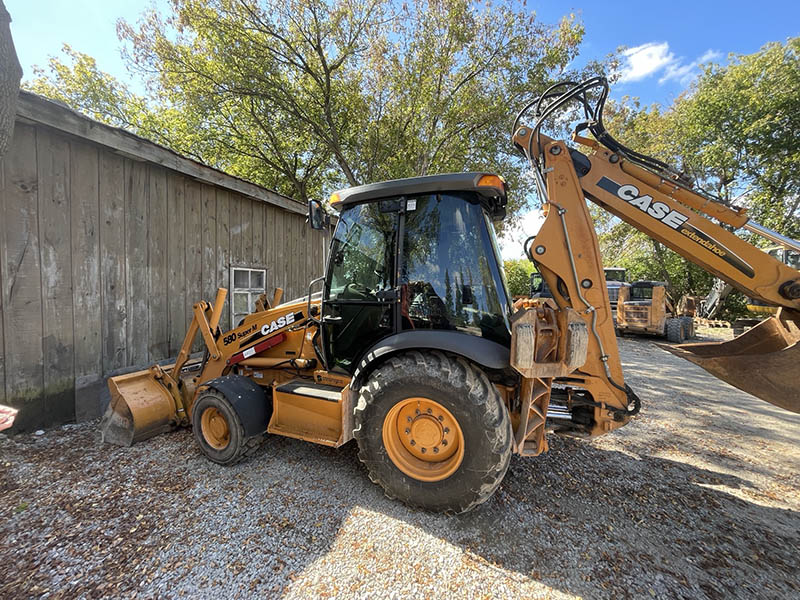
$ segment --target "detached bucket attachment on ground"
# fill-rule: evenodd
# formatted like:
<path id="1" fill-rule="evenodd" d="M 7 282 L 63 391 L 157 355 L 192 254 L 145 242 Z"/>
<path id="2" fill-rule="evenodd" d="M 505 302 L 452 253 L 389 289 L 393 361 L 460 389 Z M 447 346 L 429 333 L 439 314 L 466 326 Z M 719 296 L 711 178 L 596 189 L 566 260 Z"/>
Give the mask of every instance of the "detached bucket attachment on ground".
<path id="1" fill-rule="evenodd" d="M 102 441 L 124 446 L 128 446 L 172 429 L 177 423 L 175 400 L 168 390 L 157 378 L 158 371 L 150 369 L 110 378 L 109 385 L 111 400 L 101 422 Z"/>
<path id="2" fill-rule="evenodd" d="M 667 350 L 700 366 L 718 378 L 748 393 L 774 405 L 796 413 L 800 413 L 800 329 L 795 321 L 772 316 L 731 341 L 680 345 L 674 346 L 661 345 Z"/>

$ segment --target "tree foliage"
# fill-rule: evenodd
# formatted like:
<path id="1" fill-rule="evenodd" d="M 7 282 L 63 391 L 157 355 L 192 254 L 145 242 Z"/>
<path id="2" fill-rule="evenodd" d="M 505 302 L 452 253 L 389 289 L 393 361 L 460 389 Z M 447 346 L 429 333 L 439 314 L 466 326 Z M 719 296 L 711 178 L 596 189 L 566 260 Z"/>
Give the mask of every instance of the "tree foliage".
<path id="1" fill-rule="evenodd" d="M 701 181 L 711 181 L 725 200 L 733 200 L 736 195 L 748 194 L 738 201 L 747 205 L 756 220 L 789 236 L 800 237 L 800 173 L 796 167 L 800 162 L 800 143 L 797 136 L 800 122 L 800 37 L 787 40 L 786 44 L 770 43 L 753 55 L 731 56 L 729 66 L 708 65 L 689 93 L 679 99 L 674 108 L 676 122 L 682 129 L 679 147 L 684 158 L 684 167 Z"/>
<path id="2" fill-rule="evenodd" d="M 510 296 L 528 296 L 530 292 L 530 278 L 531 274 L 534 270 L 533 264 L 527 259 L 504 260 L 504 269 Z"/>
<path id="3" fill-rule="evenodd" d="M 629 147 L 660 159 L 685 171 L 702 187 L 726 202 L 746 206 L 754 219 L 791 237 L 800 236 L 800 173 L 796 167 L 800 159 L 800 143 L 794 133 L 800 126 L 800 37 L 783 44 L 768 44 L 756 54 L 730 57 L 728 65 L 707 64 L 691 87 L 666 110 L 656 105 L 642 108 L 636 100 L 628 99 L 607 105 L 606 122 L 609 131 Z M 713 277 L 630 226 L 593 208 L 605 264 L 626 267 L 630 277 L 666 280 L 675 296 L 685 293 L 705 295 L 710 288 Z M 730 310 L 741 310 L 741 301 L 732 298 L 729 303 Z M 758 238 L 750 238 L 755 243 L 766 244 Z"/>
<path id="4" fill-rule="evenodd" d="M 553 25 L 540 23 L 533 13 L 511 0 L 415 0 L 403 3 L 374 0 L 172 0 L 170 14 L 148 11 L 137 25 L 118 22 L 118 35 L 126 43 L 128 64 L 147 78 L 148 98 L 140 98 L 98 70 L 90 58 L 68 50 L 69 65 L 54 58 L 47 73 L 40 72 L 30 88 L 62 100 L 102 120 L 122 125 L 220 168 L 301 199 L 316 197 L 337 187 L 430 173 L 490 169 L 504 174 L 515 191 L 509 213 L 515 214 L 530 190 L 525 165 L 514 155 L 508 139 L 513 108 L 555 79 L 565 76 L 582 40 L 583 26 L 570 16 Z M 603 70 L 602 64 L 591 62 L 585 70 Z"/>
<path id="5" fill-rule="evenodd" d="M 34 67 L 34 80 L 24 82 L 24 87 L 28 90 L 60 102 L 98 121 L 136 133 L 153 141 L 170 147 L 189 156 L 200 158 L 200 154 L 194 148 L 194 133 L 180 111 L 174 107 L 156 106 L 146 98 L 132 92 L 129 87 L 98 68 L 95 59 L 64 44 L 61 51 L 67 62 L 55 57 L 50 59 L 47 68 Z"/>

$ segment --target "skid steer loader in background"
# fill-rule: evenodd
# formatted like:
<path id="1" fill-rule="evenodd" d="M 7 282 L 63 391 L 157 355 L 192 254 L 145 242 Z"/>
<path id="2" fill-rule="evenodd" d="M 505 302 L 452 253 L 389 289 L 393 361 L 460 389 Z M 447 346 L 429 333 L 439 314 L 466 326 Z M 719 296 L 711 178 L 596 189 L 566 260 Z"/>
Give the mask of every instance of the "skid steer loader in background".
<path id="1" fill-rule="evenodd" d="M 602 128 L 602 108 L 608 89 L 604 78 L 555 86 L 527 106 L 514 125 L 513 142 L 531 162 L 546 216 L 540 231 L 526 241 L 525 250 L 550 288 L 552 297 L 510 301 L 491 221 L 504 217 L 508 191 L 501 177 L 486 172 L 437 175 L 365 185 L 334 193 L 331 204 L 339 213 L 324 276 L 310 283 L 308 296 L 253 312 L 228 333 L 217 328 L 226 293 L 219 291 L 213 305 L 199 301 L 177 363 L 108 380 L 113 399 L 103 425 L 106 440 L 132 443 L 172 427 L 191 424 L 200 449 L 215 463 L 231 464 L 250 454 L 268 432 L 337 447 L 356 437 L 361 462 L 389 496 L 430 510 L 463 512 L 486 500 L 503 480 L 512 453 L 533 457 L 547 449 L 546 430 L 573 436 L 601 435 L 627 424 L 640 408 L 640 400 L 624 381 L 598 243 L 585 201 L 586 197 L 749 294 L 781 308 L 776 317 L 730 343 L 680 346 L 676 351 L 733 384 L 769 402 L 800 413 L 798 394 L 800 272 L 761 252 L 692 209 L 728 224 L 778 236 L 750 222 L 744 211 L 719 204 L 688 185 L 664 165 L 623 148 Z M 567 104 L 576 102 L 584 111 L 593 139 L 573 138 L 590 149 L 588 156 L 541 133 L 542 123 Z M 204 358 L 187 363 L 189 349 L 198 332 L 206 346 Z M 320 203 L 309 205 L 311 226 L 322 223 Z"/>
<path id="2" fill-rule="evenodd" d="M 669 296 L 665 282 L 639 280 L 619 289 L 615 325 L 620 336 L 628 333 L 649 334 L 667 338 L 669 342 L 682 343 L 694 337 L 694 319 L 688 308 L 688 300 L 684 299 L 683 306 L 684 314 L 680 311 L 670 295 Z"/>

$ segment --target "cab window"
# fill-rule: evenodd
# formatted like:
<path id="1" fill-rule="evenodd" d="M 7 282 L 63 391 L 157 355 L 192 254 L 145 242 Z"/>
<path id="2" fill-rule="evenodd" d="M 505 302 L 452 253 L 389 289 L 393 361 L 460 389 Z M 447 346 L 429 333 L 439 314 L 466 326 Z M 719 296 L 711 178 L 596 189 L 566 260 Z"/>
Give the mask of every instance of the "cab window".
<path id="1" fill-rule="evenodd" d="M 406 210 L 403 243 L 403 258 L 400 281 L 402 330 L 434 329 L 455 330 L 489 339 L 507 345 L 509 341 L 508 301 L 483 210 L 475 198 L 442 194 L 415 198 L 412 209 Z"/>
<path id="2" fill-rule="evenodd" d="M 653 295 L 653 287 L 638 286 L 634 286 L 631 288 L 630 295 L 631 299 L 639 300 L 643 300 L 652 299 Z"/>
<path id="3" fill-rule="evenodd" d="M 357 205 L 342 214 L 334 236 L 331 259 L 330 299 L 338 299 L 358 293 L 364 296 L 374 296 L 375 292 L 390 289 L 395 245 L 396 213 L 382 213 L 377 203 Z"/>

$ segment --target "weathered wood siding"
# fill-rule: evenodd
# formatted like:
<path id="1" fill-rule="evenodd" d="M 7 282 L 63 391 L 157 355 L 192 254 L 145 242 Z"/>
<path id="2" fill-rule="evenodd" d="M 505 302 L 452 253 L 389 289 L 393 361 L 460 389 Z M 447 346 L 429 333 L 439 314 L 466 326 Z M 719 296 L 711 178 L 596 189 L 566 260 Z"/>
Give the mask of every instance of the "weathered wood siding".
<path id="1" fill-rule="evenodd" d="M 0 402 L 21 409 L 15 429 L 24 430 L 99 416 L 102 393 L 108 374 L 175 356 L 183 340 L 194 302 L 201 299 L 213 300 L 217 286 L 229 287 L 231 266 L 267 268 L 267 291 L 284 286 L 286 299 L 304 295 L 309 281 L 323 273 L 321 237 L 306 227 L 304 215 L 186 175 L 153 162 L 132 159 L 98 143 L 24 119 L 17 122 L 11 147 L 0 165 Z M 230 328 L 230 313 L 227 306 L 220 326 Z"/>

